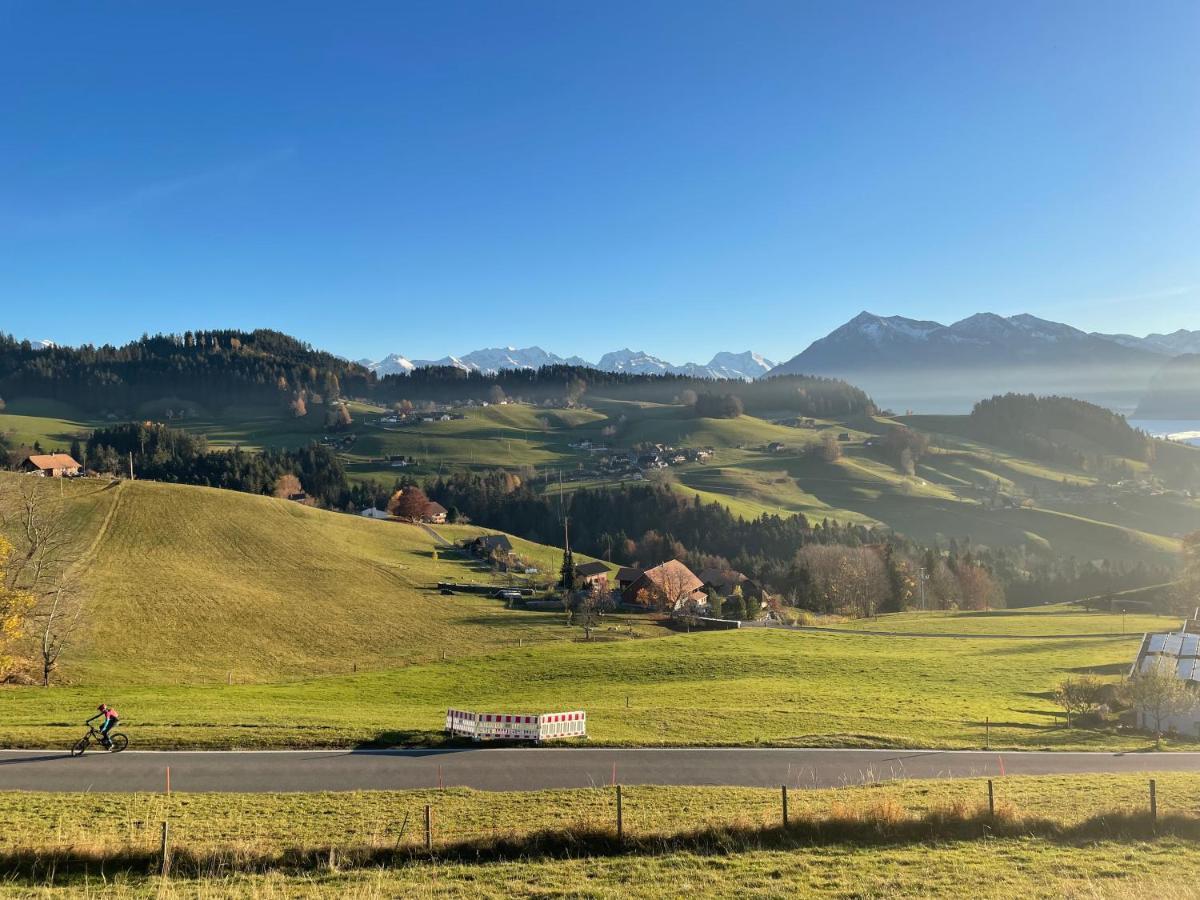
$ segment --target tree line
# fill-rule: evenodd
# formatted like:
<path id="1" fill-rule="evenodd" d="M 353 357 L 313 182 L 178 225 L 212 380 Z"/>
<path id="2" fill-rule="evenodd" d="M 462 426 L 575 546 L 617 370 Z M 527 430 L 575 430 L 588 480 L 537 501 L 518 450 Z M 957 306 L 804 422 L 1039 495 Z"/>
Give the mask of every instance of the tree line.
<path id="1" fill-rule="evenodd" d="M 875 409 L 868 396 L 859 389 L 836 379 L 790 375 L 750 382 L 710 380 L 679 375 L 641 375 L 606 372 L 573 365 L 547 366 L 537 370 L 506 370 L 489 374 L 435 366 L 381 378 L 367 369 L 277 331 L 208 330 L 146 336 L 124 345 L 37 348 L 0 333 L 0 396 L 62 400 L 86 412 L 118 412 L 130 415 L 158 414 L 145 407 L 195 403 L 215 411 L 233 404 L 275 404 L 298 415 L 310 403 L 353 397 L 388 405 L 403 401 L 444 403 L 506 396 L 540 404 L 574 404 L 590 391 L 610 398 L 672 403 L 685 391 L 709 394 L 716 414 L 746 411 L 789 411 L 797 415 L 827 417 L 861 414 Z"/>
<path id="2" fill-rule="evenodd" d="M 333 510 L 354 511 L 371 506 L 384 507 L 395 489 L 376 483 L 351 483 L 343 464 L 334 451 L 318 442 L 296 449 L 271 448 L 255 453 L 238 448 L 210 451 L 206 438 L 158 423 L 128 423 L 94 430 L 82 447 L 78 442 L 72 445 L 71 454 L 87 468 L 100 473 L 123 475 L 127 472 L 131 456 L 135 477 L 168 482 L 215 487 L 271 496 L 280 493 L 281 479 L 291 478 L 284 483 L 295 488 L 287 493 L 303 491 L 316 504 Z"/>
<path id="3" fill-rule="evenodd" d="M 541 543 L 562 545 L 565 517 L 574 549 L 618 564 L 650 566 L 678 557 L 695 570 L 710 568 L 739 570 L 800 608 L 860 615 L 923 605 L 927 608 L 1021 606 L 1078 599 L 1169 581 L 1175 576 L 1172 567 L 1113 561 L 1092 562 L 1015 547 L 980 547 L 965 537 L 926 547 L 884 528 L 830 521 L 812 522 L 802 515 L 784 516 L 765 514 L 753 519 L 740 519 L 719 503 L 689 499 L 661 484 L 627 484 L 616 488 L 580 489 L 563 498 L 538 492 L 523 476 L 502 469 L 483 473 L 459 473 L 426 483 L 426 492 L 450 511 L 452 520 L 463 518 Z"/>

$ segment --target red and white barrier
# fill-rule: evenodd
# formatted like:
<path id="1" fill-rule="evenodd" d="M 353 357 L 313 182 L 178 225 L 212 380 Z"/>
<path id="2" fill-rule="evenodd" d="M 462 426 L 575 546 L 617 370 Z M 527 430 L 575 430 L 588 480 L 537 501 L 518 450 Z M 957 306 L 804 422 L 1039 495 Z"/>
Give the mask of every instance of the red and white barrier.
<path id="1" fill-rule="evenodd" d="M 586 722 L 586 713 L 582 711 L 534 715 L 520 714 L 486 713 L 451 709 L 447 711 L 445 729 L 448 733 L 469 738 L 476 741 L 493 740 L 531 740 L 537 742 L 562 738 L 587 737 Z"/>

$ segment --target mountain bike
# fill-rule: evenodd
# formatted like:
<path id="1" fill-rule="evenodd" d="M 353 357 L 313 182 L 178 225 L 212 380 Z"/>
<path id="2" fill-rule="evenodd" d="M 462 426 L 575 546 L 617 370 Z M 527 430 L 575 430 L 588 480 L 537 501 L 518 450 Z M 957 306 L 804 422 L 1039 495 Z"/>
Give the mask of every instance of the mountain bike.
<path id="1" fill-rule="evenodd" d="M 109 746 L 105 747 L 102 734 L 93 726 L 89 725 L 88 732 L 77 742 L 73 745 L 70 752 L 72 757 L 80 757 L 85 752 L 94 740 L 102 748 L 110 752 L 117 753 L 127 748 L 129 742 L 128 738 L 124 733 L 112 732 L 108 735 Z"/>

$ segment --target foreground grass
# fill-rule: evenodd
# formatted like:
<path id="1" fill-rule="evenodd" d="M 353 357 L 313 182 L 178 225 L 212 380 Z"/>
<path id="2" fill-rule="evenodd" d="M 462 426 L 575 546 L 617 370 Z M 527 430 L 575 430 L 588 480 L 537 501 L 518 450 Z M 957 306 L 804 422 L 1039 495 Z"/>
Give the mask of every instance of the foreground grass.
<path id="1" fill-rule="evenodd" d="M 1042 639 L 1014 640 L 876 637 L 858 634 L 747 630 L 618 642 L 540 644 L 410 666 L 393 671 L 261 685 L 142 685 L 131 679 L 104 687 L 103 697 L 117 706 L 136 747 L 246 747 L 439 744 L 447 707 L 520 713 L 586 708 L 592 742 L 613 745 L 739 745 L 982 748 L 985 720 L 990 719 L 993 748 L 1140 748 L 1145 737 L 1056 728 L 1052 688 L 1066 675 L 1088 671 L 1119 677 L 1136 651 L 1139 638 Z M 84 713 L 96 706 L 97 688 L 11 689 L 2 694 L 7 716 L 0 741 L 9 746 L 63 747 L 73 741 Z"/>
<path id="2" fill-rule="evenodd" d="M 465 790 L 309 795 L 139 795 L 1 794 L 0 870 L 10 891 L 33 895 L 75 894 L 197 896 L 643 896 L 771 896 L 819 894 L 841 896 L 1130 896 L 1151 889 L 1164 898 L 1189 896 L 1200 873 L 1200 823 L 1194 818 L 1200 787 L 1194 776 L 1159 774 L 1159 825 L 1154 829 L 1146 816 L 1146 778 L 1127 776 L 1007 778 L 996 781 L 996 816 L 987 812 L 985 781 L 905 782 L 881 786 L 791 793 L 789 828 L 780 828 L 779 792 L 749 789 L 645 787 L 625 790 L 625 842 L 616 842 L 612 789 L 493 794 Z M 157 878 L 159 821 L 171 822 L 173 878 Z M 426 803 L 433 808 L 434 848 L 424 850 L 423 814 Z M 97 803 L 110 811 L 97 819 Z"/>

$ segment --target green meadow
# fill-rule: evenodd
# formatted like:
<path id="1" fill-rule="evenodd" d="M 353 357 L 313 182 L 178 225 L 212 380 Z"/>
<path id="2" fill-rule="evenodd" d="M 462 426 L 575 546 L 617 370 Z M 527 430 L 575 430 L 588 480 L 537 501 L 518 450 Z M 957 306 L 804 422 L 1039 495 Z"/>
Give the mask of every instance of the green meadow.
<path id="1" fill-rule="evenodd" d="M 620 448 L 655 442 L 714 450 L 708 463 L 679 465 L 656 475 L 681 493 L 724 505 L 742 517 L 803 514 L 811 519 L 886 525 L 921 542 L 947 542 L 953 538 L 993 546 L 1025 546 L 1036 553 L 1161 564 L 1177 557 L 1179 536 L 1200 527 L 1200 502 L 1179 496 L 1127 494 L 1117 498 L 1080 496 L 1063 485 L 1095 486 L 1095 474 L 1027 459 L 970 439 L 962 416 L 911 416 L 899 420 L 928 434 L 934 444 L 913 475 L 902 474 L 873 441 L 897 420 L 859 417 L 845 422 L 818 420 L 813 428 L 793 428 L 748 415 L 731 420 L 703 419 L 682 406 L 589 398 L 589 409 L 557 410 L 514 404 L 467 408 L 459 420 L 382 425 L 383 408 L 352 403 L 354 443 L 340 451 L 351 478 L 390 482 L 402 475 L 423 479 L 463 471 L 484 471 L 500 466 L 529 475 L 543 474 L 547 490 L 557 491 L 561 475 L 565 491 L 613 484 L 613 480 L 584 474 L 593 464 L 592 456 L 568 445 L 584 440 Z M 323 436 L 323 408 L 317 407 L 301 420 L 273 408 L 229 408 L 216 413 L 194 408 L 176 425 L 207 436 L 214 447 L 298 446 Z M 96 424 L 60 402 L 17 399 L 0 416 L 0 428 L 20 441 L 61 448 Z M 828 463 L 804 451 L 827 435 L 841 438 L 842 458 Z M 993 507 L 984 501 L 996 489 L 1015 496 L 1039 499 L 1022 505 Z M 415 466 L 394 469 L 386 459 L 398 455 L 415 458 Z M 783 446 L 769 453 L 772 442 Z"/>

